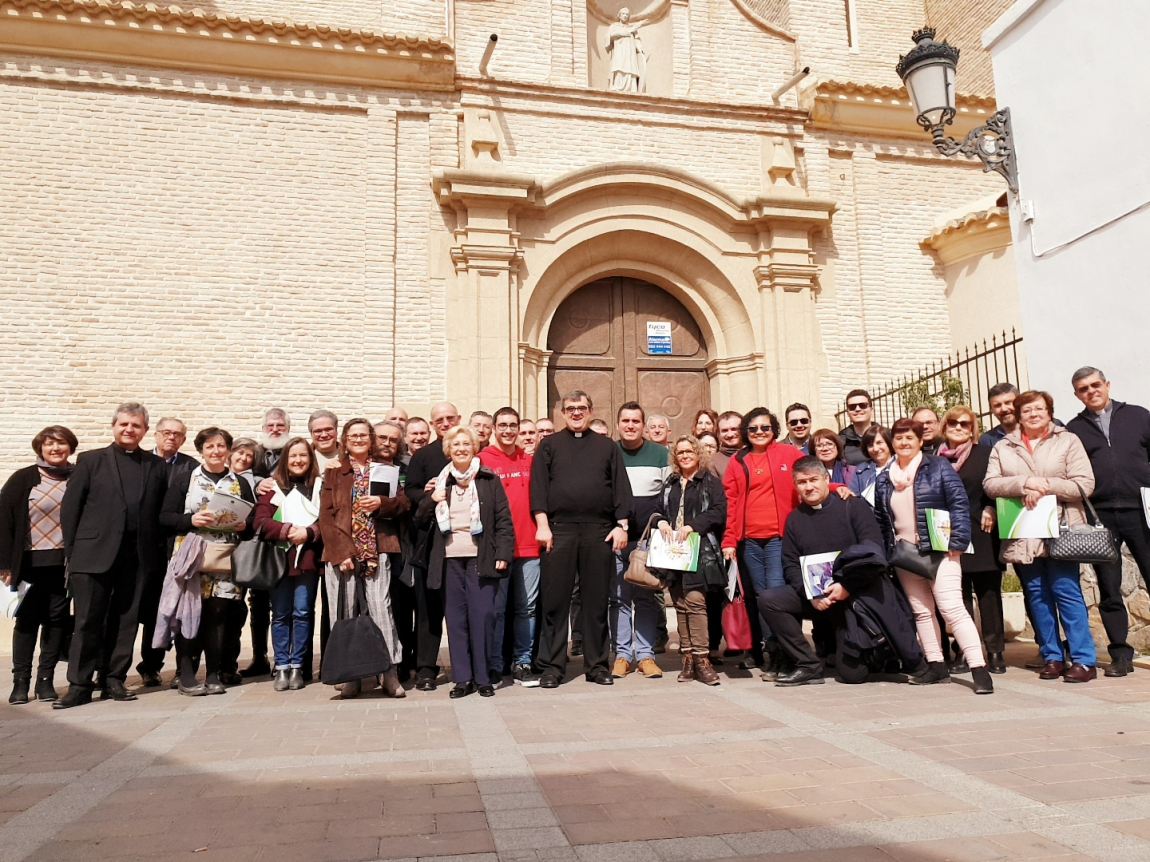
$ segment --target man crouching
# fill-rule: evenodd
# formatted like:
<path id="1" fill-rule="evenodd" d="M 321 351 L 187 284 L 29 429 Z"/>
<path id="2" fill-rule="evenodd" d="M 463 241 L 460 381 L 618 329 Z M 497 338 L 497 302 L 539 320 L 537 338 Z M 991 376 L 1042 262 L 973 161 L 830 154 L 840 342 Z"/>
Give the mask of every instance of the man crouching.
<path id="1" fill-rule="evenodd" d="M 892 658 L 913 677 L 927 670 L 908 603 L 889 578 L 881 533 L 870 506 L 858 496 L 844 499 L 830 492 L 830 478 L 823 464 L 815 457 L 805 457 L 794 464 L 793 475 L 800 503 L 787 520 L 782 547 L 784 574 L 788 585 L 770 589 L 758 597 L 760 611 L 796 669 L 777 678 L 777 687 L 823 683 L 824 665 L 802 633 L 802 618 L 814 619 L 814 636 L 828 654 L 833 649 L 838 681 L 846 683 L 863 683 L 871 672 L 883 672 Z M 819 582 L 819 565 L 809 558 L 817 556 L 832 569 L 829 582 Z M 828 559 L 837 552 L 832 565 Z"/>

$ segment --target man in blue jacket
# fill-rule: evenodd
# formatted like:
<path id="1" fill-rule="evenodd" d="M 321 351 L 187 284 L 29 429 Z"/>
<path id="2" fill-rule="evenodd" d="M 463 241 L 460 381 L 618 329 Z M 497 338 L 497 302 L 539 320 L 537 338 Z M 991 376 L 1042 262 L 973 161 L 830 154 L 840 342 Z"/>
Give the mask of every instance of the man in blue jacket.
<path id="1" fill-rule="evenodd" d="M 1066 427 L 1080 438 L 1090 459 L 1096 482 L 1091 500 L 1100 519 L 1111 531 L 1117 540 L 1127 546 L 1146 583 L 1150 588 L 1150 531 L 1143 505 L 1143 490 L 1150 494 L 1150 411 L 1140 406 L 1111 400 L 1110 383 L 1099 369 L 1087 365 L 1073 373 L 1072 384 L 1076 396 L 1086 407 Z M 1132 671 L 1133 648 L 1127 643 L 1128 616 L 1121 592 L 1122 560 L 1116 563 L 1095 565 L 1100 595 L 1099 610 L 1110 644 L 1111 665 L 1103 672 L 1110 677 L 1124 676 Z"/>

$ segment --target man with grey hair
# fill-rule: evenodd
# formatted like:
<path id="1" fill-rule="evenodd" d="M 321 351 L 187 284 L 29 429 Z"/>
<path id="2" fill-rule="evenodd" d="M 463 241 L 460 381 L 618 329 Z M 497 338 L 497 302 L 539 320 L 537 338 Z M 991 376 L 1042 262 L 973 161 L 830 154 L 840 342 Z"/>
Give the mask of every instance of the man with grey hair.
<path id="1" fill-rule="evenodd" d="M 163 577 L 165 566 L 165 541 L 159 518 L 167 483 L 167 471 L 161 459 L 138 448 L 148 429 L 148 412 L 140 403 L 128 402 L 116 408 L 112 422 L 112 445 L 80 454 L 61 503 L 61 524 L 71 592 L 74 600 L 75 628 L 70 651 L 68 671 L 69 690 L 55 705 L 62 710 L 90 702 L 94 685 L 93 676 L 104 662 L 107 679 L 102 699 L 135 700 L 125 686 L 137 631 L 141 596 L 148 582 Z"/>
<path id="2" fill-rule="evenodd" d="M 261 444 L 263 449 L 261 461 L 253 466 L 255 475 L 262 477 L 270 477 L 278 462 L 283 448 L 290 436 L 290 418 L 284 409 L 277 407 L 272 407 L 265 412 L 261 431 Z"/>
<path id="3" fill-rule="evenodd" d="M 1089 457 L 1095 478 L 1095 487 L 1091 499 L 1100 519 L 1120 543 L 1124 542 L 1150 589 L 1150 536 L 1143 494 L 1150 495 L 1150 412 L 1140 406 L 1113 400 L 1110 395 L 1111 384 L 1099 368 L 1085 366 L 1072 375 L 1072 388 L 1085 408 L 1066 425 L 1068 429 L 1079 437 Z M 1121 593 L 1122 563 L 1120 559 L 1117 563 L 1094 565 L 1100 594 L 1099 611 L 1108 637 L 1111 665 L 1103 672 L 1110 677 L 1124 676 L 1132 671 L 1134 650 L 1128 643 L 1128 614 Z"/>

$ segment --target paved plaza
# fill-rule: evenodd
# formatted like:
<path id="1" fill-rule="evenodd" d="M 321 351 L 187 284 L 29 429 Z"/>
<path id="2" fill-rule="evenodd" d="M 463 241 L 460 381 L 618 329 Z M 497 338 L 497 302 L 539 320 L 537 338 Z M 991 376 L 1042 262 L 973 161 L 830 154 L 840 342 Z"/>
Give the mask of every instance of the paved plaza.
<path id="1" fill-rule="evenodd" d="M 718 859 L 821 860 L 1150 860 L 1150 670 L 1080 686 L 1041 681 L 1021 667 L 1034 647 L 1014 643 L 994 697 L 975 697 L 967 682 L 919 689 L 892 683 L 774 688 L 745 673 L 715 688 L 633 676 L 609 689 L 577 679 L 554 691 L 506 686 L 492 699 L 449 700 L 447 687 L 395 702 L 377 692 L 342 702 L 323 684 L 277 695 L 267 681 L 243 685 L 220 697 L 186 698 L 168 690 L 145 693 L 134 703 L 105 702 L 62 712 L 37 703 L 0 707 L 0 859 L 234 862 L 436 858 L 461 862 L 683 862 Z"/>

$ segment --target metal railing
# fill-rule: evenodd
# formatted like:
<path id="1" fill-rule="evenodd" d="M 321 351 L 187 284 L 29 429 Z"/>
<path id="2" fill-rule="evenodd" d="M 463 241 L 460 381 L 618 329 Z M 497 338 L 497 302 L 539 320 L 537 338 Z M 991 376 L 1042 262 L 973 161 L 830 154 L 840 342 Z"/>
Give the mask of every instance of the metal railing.
<path id="1" fill-rule="evenodd" d="M 987 391 L 999 382 L 1011 382 L 1022 392 L 1029 386 L 1025 363 L 1020 361 L 1018 348 L 1024 339 L 1012 328 L 977 344 L 892 380 L 879 387 L 870 389 L 874 411 L 874 421 L 889 428 L 893 422 L 923 405 L 930 406 L 941 414 L 952 405 L 965 404 L 971 406 L 978 415 L 983 431 L 996 424 L 989 410 Z M 844 404 L 835 415 L 840 427 L 845 427 L 849 422 Z"/>

